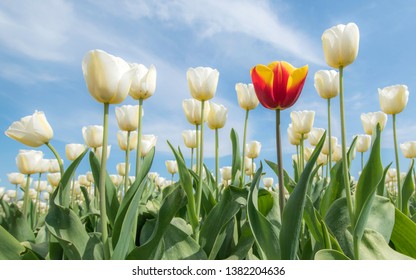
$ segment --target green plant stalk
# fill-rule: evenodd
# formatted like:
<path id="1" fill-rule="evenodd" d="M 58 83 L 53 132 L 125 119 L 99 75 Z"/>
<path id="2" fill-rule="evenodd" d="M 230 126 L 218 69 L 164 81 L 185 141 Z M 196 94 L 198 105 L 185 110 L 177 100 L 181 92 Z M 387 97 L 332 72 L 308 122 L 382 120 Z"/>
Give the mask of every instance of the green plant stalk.
<path id="1" fill-rule="evenodd" d="M 18 199 L 18 184 L 15 184 L 15 192 L 16 190 L 15 202 L 17 205 Z"/>
<path id="2" fill-rule="evenodd" d="M 282 148 L 281 141 L 280 120 L 280 109 L 276 109 L 276 143 L 277 155 L 278 171 L 279 193 L 279 203 L 280 213 L 281 219 L 283 216 L 283 212 L 285 200 L 284 195 L 284 186 L 283 169 Z"/>
<path id="3" fill-rule="evenodd" d="M 244 126 L 243 138 L 242 153 L 241 172 L 240 187 L 243 187 L 245 183 L 245 150 L 246 142 L 247 130 L 248 122 L 249 110 L 246 110 Z"/>
<path id="4" fill-rule="evenodd" d="M 396 124 L 396 114 L 394 114 L 392 115 L 393 121 L 393 135 L 394 139 L 395 159 L 396 163 L 397 181 L 398 196 L 397 201 L 397 208 L 401 211 L 403 211 L 402 206 L 402 189 L 400 177 L 400 169 L 399 162 L 398 145 L 397 141 Z"/>
<path id="5" fill-rule="evenodd" d="M 191 148 L 191 156 L 190 169 L 192 169 L 193 163 L 194 152 L 194 148 Z"/>
<path id="6" fill-rule="evenodd" d="M 26 183 L 24 193 L 24 197 L 22 210 L 24 218 L 27 219 L 28 211 L 29 199 L 29 195 L 30 179 L 30 175 L 32 174 L 28 174 L 26 179 Z"/>
<path id="7" fill-rule="evenodd" d="M 201 130 L 200 137 L 199 150 L 198 175 L 199 180 L 198 182 L 198 186 L 196 192 L 196 216 L 199 220 L 200 216 L 201 202 L 202 197 L 203 175 L 203 146 L 204 129 L 204 111 L 205 101 L 201 101 Z M 195 237 L 197 242 L 199 242 L 199 230 L 197 230 L 196 235 Z"/>
<path id="8" fill-rule="evenodd" d="M 74 193 L 75 177 L 75 173 L 72 178 L 72 183 L 71 198 L 71 204 L 73 210 L 74 208 Z"/>
<path id="9" fill-rule="evenodd" d="M 40 197 L 39 184 L 40 186 L 41 173 L 39 173 L 38 180 L 38 187 L 36 199 L 35 206 L 35 211 L 36 215 L 35 216 L 35 224 L 36 226 L 39 217 L 40 207 L 40 203 L 39 201 Z M 17 192 L 16 195 L 17 197 Z"/>
<path id="10" fill-rule="evenodd" d="M 364 163 L 364 152 L 361 152 L 361 171 L 363 171 Z"/>
<path id="11" fill-rule="evenodd" d="M 142 129 L 142 117 L 143 103 L 143 99 L 139 99 L 139 104 L 138 123 L 138 136 L 136 154 L 136 168 L 135 177 L 138 178 L 139 170 L 140 170 L 141 156 L 141 147 Z"/>
<path id="12" fill-rule="evenodd" d="M 127 191 L 129 176 L 128 177 L 129 169 L 129 165 L 130 147 L 130 137 L 131 131 L 127 131 L 127 143 L 125 155 L 125 172 L 124 189 L 122 193 L 123 197 L 124 197 Z"/>
<path id="13" fill-rule="evenodd" d="M 340 101 L 341 128 L 342 144 L 342 155 L 343 175 L 344 185 L 346 192 L 346 196 L 349 216 L 352 228 L 356 227 L 355 226 L 355 220 L 353 208 L 353 204 L 351 194 L 349 178 L 349 172 L 347 156 L 346 141 L 346 126 L 345 121 L 344 102 L 343 79 L 343 68 L 344 67 L 340 66 L 339 71 L 339 79 Z M 329 140 L 330 142 L 330 137 Z"/>
<path id="14" fill-rule="evenodd" d="M 55 148 L 48 142 L 49 143 L 45 143 L 45 144 L 52 152 L 56 158 L 58 162 L 60 170 L 61 176 L 62 179 L 64 172 L 63 162 L 61 158 Z"/>
<path id="15" fill-rule="evenodd" d="M 200 152 L 199 148 L 200 146 L 200 142 L 199 125 L 198 124 L 195 125 L 196 129 L 196 161 L 196 170 L 195 170 L 198 175 L 199 173 L 199 162 Z M 191 166 L 191 171 L 193 167 L 194 166 Z"/>
<path id="16" fill-rule="evenodd" d="M 297 162 L 296 162 L 298 173 L 300 169 L 300 158 L 299 145 L 296 145 L 296 154 Z"/>
<path id="17" fill-rule="evenodd" d="M 219 137 L 218 128 L 216 128 L 215 131 L 215 183 L 216 181 L 215 191 L 217 192 L 219 181 Z"/>
<path id="18" fill-rule="evenodd" d="M 102 240 L 104 247 L 104 259 L 110 259 L 110 253 L 108 239 L 107 219 L 106 208 L 106 195 L 105 191 L 106 175 L 107 148 L 108 140 L 108 125 L 109 105 L 108 103 L 104 103 L 103 136 L 103 142 L 102 151 L 101 164 L 99 178 L 99 198 L 101 226 Z"/>
<path id="19" fill-rule="evenodd" d="M 300 145 L 300 158 L 298 158 L 298 160 L 300 163 L 300 170 L 299 175 L 303 172 L 304 166 L 304 134 L 301 134 Z"/>
<path id="20" fill-rule="evenodd" d="M 329 98 L 327 99 L 328 119 L 328 147 L 329 151 L 328 160 L 328 165 L 329 171 L 332 167 L 332 150 L 331 135 L 332 137 L 331 130 L 331 103 Z M 331 172 L 327 172 L 329 173 Z"/>

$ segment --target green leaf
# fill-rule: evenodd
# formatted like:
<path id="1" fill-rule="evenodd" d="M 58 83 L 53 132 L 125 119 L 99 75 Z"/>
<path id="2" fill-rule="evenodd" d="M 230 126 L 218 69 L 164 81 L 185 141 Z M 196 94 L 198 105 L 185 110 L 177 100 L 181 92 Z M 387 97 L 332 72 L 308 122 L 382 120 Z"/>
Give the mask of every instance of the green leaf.
<path id="1" fill-rule="evenodd" d="M 296 259 L 301 226 L 302 219 L 305 206 L 309 180 L 310 176 L 323 145 L 327 133 L 324 134 L 316 147 L 302 173 L 299 180 L 286 205 L 283 211 L 282 226 L 280 233 L 280 244 L 282 255 L 282 259 L 289 259 L 293 260 Z"/>
<path id="2" fill-rule="evenodd" d="M 24 246 L 20 244 L 18 240 L 16 239 L 1 226 L 0 227 L 0 260 L 17 260 L 22 259 L 22 256 L 26 250 Z"/>
<path id="3" fill-rule="evenodd" d="M 240 209 L 246 205 L 247 190 L 230 186 L 230 187 L 225 188 L 223 194 L 219 203 L 215 205 L 213 209 L 209 213 L 204 222 L 201 228 L 200 235 L 200 243 L 207 255 L 211 255 L 211 251 L 217 238 L 221 231 L 228 222 L 237 214 Z"/>
<path id="4" fill-rule="evenodd" d="M 409 200 L 414 192 L 415 191 L 415 187 L 414 180 L 412 174 L 413 169 L 414 165 L 414 161 L 412 158 L 411 165 L 403 183 L 402 188 L 402 209 L 404 214 L 408 216 L 409 216 Z"/>
<path id="5" fill-rule="evenodd" d="M 395 219 L 393 231 L 391 237 L 391 241 L 394 245 L 395 249 L 399 252 L 409 256 L 416 259 L 416 223 L 411 220 L 399 210 L 395 207 Z"/>
<path id="6" fill-rule="evenodd" d="M 181 188 L 177 187 L 169 194 L 165 197 L 162 204 L 156 220 L 156 225 L 151 236 L 147 242 L 141 246 L 134 249 L 127 257 L 127 259 L 139 259 L 143 260 L 154 259 L 160 259 L 162 256 L 165 249 L 161 248 L 159 244 L 163 243 L 163 248 L 165 245 L 162 241 L 163 237 L 167 230 L 173 218 L 180 208 L 184 206 L 186 202 L 186 197 L 184 193 Z"/>
<path id="7" fill-rule="evenodd" d="M 242 226 L 241 230 L 241 234 L 237 244 L 232 252 L 227 259 L 228 260 L 243 260 L 247 258 L 247 256 L 255 241 L 253 234 L 248 223 L 246 223 Z"/>
<path id="8" fill-rule="evenodd" d="M 284 178 L 284 185 L 286 189 L 287 189 L 289 193 L 292 193 L 293 190 L 296 185 L 296 183 L 289 175 L 286 171 L 287 170 L 283 170 Z M 266 159 L 265 161 L 271 169 L 275 172 L 276 176 L 278 176 L 278 165 L 275 163 Z"/>
<path id="9" fill-rule="evenodd" d="M 335 250 L 329 249 L 322 249 L 315 254 L 315 260 L 350 260 L 350 258 L 349 258 L 340 252 Z"/>
<path id="10" fill-rule="evenodd" d="M 232 173 L 231 182 L 235 182 L 239 178 L 236 178 L 237 171 L 241 169 L 241 159 L 239 143 L 238 135 L 234 129 L 231 129 L 230 138 L 231 138 L 232 146 Z M 240 184 L 236 184 L 234 185 L 238 185 Z"/>
<path id="11" fill-rule="evenodd" d="M 262 254 L 263 254 L 262 258 L 269 259 L 280 259 L 279 233 L 279 229 L 270 222 L 258 209 L 258 190 L 259 180 L 262 173 L 263 167 L 261 163 L 260 166 L 255 175 L 251 183 L 250 191 L 248 196 L 247 207 L 247 215 L 253 235 L 255 239 L 256 243 L 261 249 Z"/>
<path id="12" fill-rule="evenodd" d="M 26 218 L 23 217 L 23 215 L 15 204 L 11 204 L 9 210 L 9 216 L 7 220 L 8 226 L 8 232 L 14 236 L 19 242 L 28 241 L 34 242 L 35 240 L 35 236 Z"/>

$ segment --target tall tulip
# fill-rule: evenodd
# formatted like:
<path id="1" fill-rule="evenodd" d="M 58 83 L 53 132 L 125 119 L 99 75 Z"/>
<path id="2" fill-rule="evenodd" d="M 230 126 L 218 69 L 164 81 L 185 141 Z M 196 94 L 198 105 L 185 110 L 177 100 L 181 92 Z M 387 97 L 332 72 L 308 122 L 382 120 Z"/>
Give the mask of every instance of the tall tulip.
<path id="1" fill-rule="evenodd" d="M 362 113 L 360 117 L 363 127 L 365 133 L 369 135 L 372 135 L 378 123 L 380 126 L 381 131 L 385 128 L 387 120 L 387 116 L 384 112 L 379 111 L 377 112 Z"/>
<path id="2" fill-rule="evenodd" d="M 283 61 L 275 61 L 266 66 L 267 65 L 257 65 L 251 69 L 251 76 L 256 94 L 261 104 L 265 107 L 276 111 L 276 136 L 277 154 L 279 170 L 278 169 L 279 185 L 279 200 L 280 212 L 282 216 L 284 205 L 284 190 L 282 153 L 280 127 L 280 111 L 290 107 L 296 102 L 300 95 L 304 85 L 308 71 L 308 67 L 307 65 L 297 69 L 287 62 Z"/>
<path id="3" fill-rule="evenodd" d="M 142 148 L 141 153 L 141 157 L 143 157 L 147 155 L 154 146 L 155 148 L 157 141 L 157 136 L 153 135 L 143 135 L 142 138 L 141 142 Z"/>
<path id="4" fill-rule="evenodd" d="M 402 211 L 402 189 L 400 177 L 400 170 L 398 148 L 396 129 L 396 115 L 404 110 L 407 104 L 408 100 L 409 93 L 408 89 L 406 85 L 393 85 L 382 89 L 378 89 L 380 105 L 382 111 L 386 114 L 392 115 L 393 121 L 393 133 L 395 153 L 396 166 L 398 182 L 397 181 L 398 191 L 397 207 Z"/>
<path id="5" fill-rule="evenodd" d="M 364 166 L 364 152 L 365 152 L 370 148 L 371 142 L 371 136 L 366 134 L 360 134 L 355 136 L 357 137 L 356 144 L 356 148 L 357 152 L 361 153 L 361 170 L 363 170 Z"/>
<path id="6" fill-rule="evenodd" d="M 405 157 L 411 159 L 416 158 L 416 141 L 407 141 L 409 142 L 405 142 L 401 144 L 400 143 L 400 148 L 404 156 Z"/>
<path id="7" fill-rule="evenodd" d="M 351 226 L 355 228 L 355 219 L 353 209 L 353 204 L 350 190 L 349 171 L 346 146 L 346 129 L 344 107 L 343 76 L 343 72 L 344 68 L 354 62 L 357 56 L 359 47 L 359 29 L 355 23 L 349 23 L 346 25 L 341 24 L 332 27 L 324 31 L 321 38 L 325 59 L 327 64 L 332 67 L 339 70 L 339 83 L 340 105 L 341 133 L 343 176 L 343 180 L 346 192 L 347 203 L 349 216 L 351 222 Z M 359 257 L 358 247 L 354 247 L 357 260 Z M 354 245 L 356 245 L 354 238 Z"/>

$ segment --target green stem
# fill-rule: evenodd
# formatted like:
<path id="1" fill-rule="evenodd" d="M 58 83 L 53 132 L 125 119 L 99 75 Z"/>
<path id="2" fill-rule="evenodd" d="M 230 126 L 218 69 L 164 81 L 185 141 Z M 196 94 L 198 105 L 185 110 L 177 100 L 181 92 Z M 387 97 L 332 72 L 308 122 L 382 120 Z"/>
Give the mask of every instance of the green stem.
<path id="1" fill-rule="evenodd" d="M 340 101 L 340 105 L 341 125 L 342 147 L 342 157 L 343 173 L 343 177 L 344 185 L 346 192 L 347 203 L 349 216 L 352 228 L 354 228 L 355 224 L 355 220 L 353 208 L 353 204 L 351 194 L 349 178 L 349 171 L 347 158 L 346 141 L 346 126 L 345 121 L 344 102 L 343 79 L 343 68 L 344 67 L 340 66 L 339 71 L 339 79 Z M 329 137 L 329 141 L 331 141 L 330 139 Z"/>
<path id="2" fill-rule="evenodd" d="M 330 99 L 327 99 L 328 117 L 328 140 L 329 138 L 328 145 L 329 151 L 328 160 L 328 164 L 329 172 L 332 166 L 332 152 L 331 129 L 331 114 Z"/>
<path id="3" fill-rule="evenodd" d="M 55 148 L 48 142 L 49 143 L 45 143 L 45 144 L 52 152 L 55 156 L 58 162 L 60 170 L 61 176 L 62 179 L 64 172 L 63 162 L 61 158 Z"/>
<path id="4" fill-rule="evenodd" d="M 194 125 L 196 126 L 196 158 L 196 169 L 195 171 L 198 175 L 199 173 L 199 166 L 200 148 L 200 141 L 199 126 L 198 124 Z M 191 166 L 191 171 L 193 167 L 194 166 Z"/>
<path id="5" fill-rule="evenodd" d="M 245 183 L 245 153 L 246 139 L 248 122 L 249 110 L 246 110 L 244 126 L 243 138 L 242 155 L 241 172 L 240 187 L 243 187 Z"/>
<path id="6" fill-rule="evenodd" d="M 300 158 L 299 145 L 296 145 L 296 156 L 297 162 L 296 162 L 298 174 L 296 175 L 295 173 L 295 179 L 298 175 L 299 177 L 300 165 Z"/>
<path id="7" fill-rule="evenodd" d="M 75 173 L 74 176 L 72 178 L 72 183 L 71 198 L 71 204 L 73 210 L 74 208 L 74 193 L 75 177 Z"/>
<path id="8" fill-rule="evenodd" d="M 15 184 L 15 189 L 16 193 L 15 200 L 15 204 L 17 204 L 18 200 L 18 184 Z"/>
<path id="9" fill-rule="evenodd" d="M 361 171 L 363 171 L 364 163 L 364 152 L 361 152 Z"/>
<path id="10" fill-rule="evenodd" d="M 138 123 L 138 136 L 136 154 L 136 170 L 135 177 L 138 178 L 139 170 L 140 170 L 140 166 L 141 160 L 140 162 L 141 156 L 141 147 L 142 129 L 142 121 L 143 99 L 139 99 L 139 104 Z"/>
<path id="11" fill-rule="evenodd" d="M 198 182 L 198 187 L 196 191 L 196 216 L 199 220 L 200 216 L 201 202 L 202 197 L 203 175 L 203 151 L 204 124 L 204 109 L 205 101 L 201 101 L 201 127 L 199 153 L 198 174 L 199 181 Z M 199 232 L 197 229 L 196 234 L 196 240 L 198 243 L 199 239 Z"/>
<path id="12" fill-rule="evenodd" d="M 106 208 L 106 195 L 105 191 L 106 171 L 107 151 L 108 137 L 108 126 L 109 104 L 104 102 L 104 115 L 103 124 L 104 128 L 103 133 L 103 141 L 101 162 L 99 185 L 98 192 L 99 190 L 99 197 L 101 225 L 102 241 L 104 245 L 104 255 L 105 259 L 110 259 L 110 253 L 108 239 L 107 219 Z"/>
<path id="13" fill-rule="evenodd" d="M 34 224 L 36 225 L 39 217 L 40 207 L 40 201 L 39 203 L 40 195 L 40 185 L 41 173 L 39 173 L 38 180 L 38 187 L 36 199 L 35 204 L 35 211 L 36 215 L 35 216 L 35 220 Z"/>
<path id="14" fill-rule="evenodd" d="M 397 208 L 402 211 L 403 211 L 402 206 L 402 188 L 401 184 L 399 160 L 398 147 L 397 141 L 396 124 L 396 114 L 394 114 L 392 115 L 393 119 L 393 132 L 394 140 L 395 158 L 396 162 L 397 182 L 398 195 L 397 204 Z"/>
<path id="15" fill-rule="evenodd" d="M 215 180 L 216 184 L 215 189 L 217 192 L 219 181 L 219 136 L 218 129 L 219 128 L 215 129 Z"/>
<path id="16" fill-rule="evenodd" d="M 276 109 L 276 141 L 277 155 L 278 171 L 279 193 L 279 197 L 280 215 L 282 219 L 285 200 L 284 199 L 284 188 L 283 169 L 282 148 L 281 141 L 280 120 L 280 109 Z"/>
<path id="17" fill-rule="evenodd" d="M 27 219 L 28 211 L 29 201 L 30 197 L 29 197 L 30 179 L 30 174 L 28 174 L 26 179 L 26 183 L 24 192 L 23 209 L 22 208 L 23 216 L 26 220 Z"/>
<path id="18" fill-rule="evenodd" d="M 300 159 L 298 158 L 299 163 L 300 161 L 300 166 L 301 170 L 300 171 L 299 176 L 301 175 L 304 169 L 304 134 L 301 134 L 300 145 Z"/>
<path id="19" fill-rule="evenodd" d="M 122 193 L 122 198 L 124 197 L 127 191 L 128 182 L 129 178 L 129 164 L 130 146 L 130 137 L 131 131 L 127 131 L 127 145 L 125 155 L 125 176 L 124 185 L 124 189 Z"/>
<path id="20" fill-rule="evenodd" d="M 190 168 L 192 171 L 193 164 L 194 150 L 194 148 L 191 148 L 191 159 Z"/>

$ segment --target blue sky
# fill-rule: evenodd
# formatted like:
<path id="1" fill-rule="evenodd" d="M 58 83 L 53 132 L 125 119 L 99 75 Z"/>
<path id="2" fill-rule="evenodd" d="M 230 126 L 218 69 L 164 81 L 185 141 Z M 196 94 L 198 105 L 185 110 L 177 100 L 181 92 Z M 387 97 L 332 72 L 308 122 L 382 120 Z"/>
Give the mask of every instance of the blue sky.
<path id="1" fill-rule="evenodd" d="M 326 127 L 326 101 L 319 98 L 312 84 L 315 71 L 330 68 L 325 64 L 321 43 L 321 36 L 324 30 L 340 23 L 356 22 L 360 30 L 360 47 L 357 60 L 345 70 L 345 91 L 348 140 L 351 141 L 354 134 L 363 133 L 359 114 L 380 110 L 377 89 L 394 84 L 405 84 L 409 87 L 410 95 L 407 107 L 398 117 L 398 142 L 416 140 L 415 105 L 414 91 L 416 75 L 416 41 L 414 35 L 416 27 L 416 5 L 411 0 L 343 1 L 295 1 L 267 0 L 211 1 L 207 0 L 187 1 L 141 1 L 125 0 L 121 1 L 15 0 L 0 2 L 0 99 L 0 130 L 5 131 L 11 123 L 37 110 L 44 111 L 54 130 L 54 138 L 51 142 L 65 158 L 65 143 L 83 143 L 81 128 L 86 125 L 102 124 L 102 104 L 97 103 L 88 93 L 81 70 L 82 58 L 89 49 L 102 49 L 128 61 L 147 65 L 154 64 L 158 72 L 157 87 L 154 96 L 144 102 L 144 133 L 158 135 L 157 152 L 153 170 L 168 178 L 164 160 L 174 158 L 165 141 L 169 140 L 189 155 L 183 145 L 181 131 L 192 128 L 187 122 L 182 110 L 182 100 L 190 97 L 186 80 L 186 71 L 189 67 L 208 66 L 219 70 L 220 76 L 217 92 L 213 101 L 224 104 L 229 110 L 227 125 L 220 132 L 220 165 L 231 165 L 231 143 L 229 139 L 230 129 L 235 128 L 242 137 L 244 112 L 238 105 L 234 87 L 237 82 L 251 83 L 249 71 L 252 66 L 278 60 L 285 60 L 298 67 L 309 64 L 309 72 L 302 95 L 295 106 L 283 112 L 282 126 L 285 164 L 289 169 L 291 156 L 295 149 L 289 145 L 286 134 L 292 110 L 316 110 L 315 127 Z M 262 142 L 261 159 L 275 160 L 274 112 L 260 106 L 250 113 L 248 139 Z M 9 186 L 6 174 L 17 170 L 15 160 L 18 150 L 28 148 L 1 133 L 0 138 L 0 185 Z M 116 173 L 115 165 L 125 159 L 118 147 L 116 135 L 117 127 L 114 110 L 112 105 L 110 111 L 110 143 L 112 147 L 108 169 L 110 173 Z M 391 117 L 383 134 L 383 165 L 394 160 Z M 213 132 L 207 128 L 206 163 L 213 168 Z M 333 100 L 333 135 L 340 137 L 338 98 Z M 83 173 L 89 168 L 86 158 L 77 173 Z M 407 170 L 408 163 L 401 154 L 401 171 Z M 353 175 L 357 175 L 359 163 L 358 157 L 352 167 Z M 46 147 L 41 147 L 48 159 L 53 157 Z M 122 104 L 137 104 L 133 99 L 127 98 Z M 270 176 L 272 170 L 266 169 Z"/>

